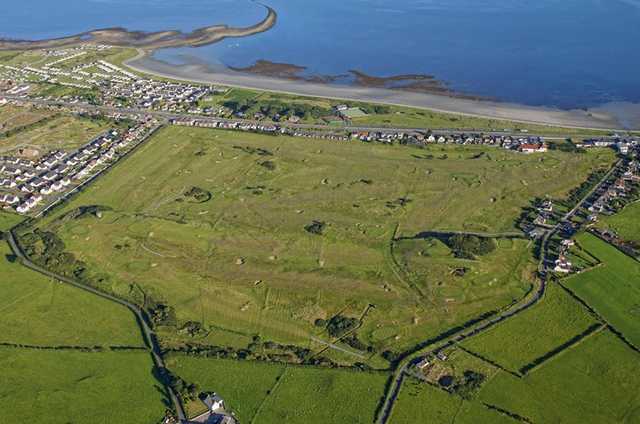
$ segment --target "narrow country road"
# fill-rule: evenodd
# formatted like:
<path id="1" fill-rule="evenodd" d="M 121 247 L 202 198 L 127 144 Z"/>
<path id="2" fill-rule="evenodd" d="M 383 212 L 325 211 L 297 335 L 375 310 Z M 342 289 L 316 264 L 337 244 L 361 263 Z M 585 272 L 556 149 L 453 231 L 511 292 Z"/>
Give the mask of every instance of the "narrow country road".
<path id="1" fill-rule="evenodd" d="M 79 289 L 83 290 L 123 306 L 130 310 L 135 316 L 143 337 L 146 346 L 150 352 L 157 371 L 162 374 L 167 370 L 157 341 L 147 314 L 138 306 L 130 302 L 78 282 L 74 280 L 50 271 L 32 262 L 19 245 L 13 230 L 6 233 L 7 241 L 12 251 L 19 259 L 21 264 L 30 269 L 51 278 L 55 279 Z M 187 418 L 181 401 L 174 391 L 170 386 L 165 385 L 165 388 L 170 398 L 177 415 L 180 422 L 186 422 Z"/>

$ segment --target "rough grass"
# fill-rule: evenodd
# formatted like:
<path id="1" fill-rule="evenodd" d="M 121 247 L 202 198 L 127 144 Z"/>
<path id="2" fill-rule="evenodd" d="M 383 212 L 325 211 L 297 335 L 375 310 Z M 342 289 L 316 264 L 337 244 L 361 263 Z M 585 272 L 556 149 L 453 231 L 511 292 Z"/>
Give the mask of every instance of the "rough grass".
<path id="1" fill-rule="evenodd" d="M 373 421 L 373 414 L 382 395 L 387 376 L 383 373 L 370 373 L 345 370 L 295 367 L 269 363 L 198 358 L 179 355 L 170 357 L 168 365 L 175 373 L 191 383 L 197 383 L 202 390 L 215 391 L 221 395 L 227 405 L 242 422 L 259 424 L 294 423 L 369 423 Z"/>
<path id="2" fill-rule="evenodd" d="M 165 300 L 175 307 L 179 320 L 195 320 L 249 336 L 260 332 L 265 339 L 305 344 L 319 330 L 313 326 L 314 319 L 330 317 L 339 312 L 357 317 L 370 302 L 378 307 L 366 319 L 363 337 L 381 350 L 407 348 L 450 326 L 512 302 L 528 284 L 511 276 L 526 251 L 518 244 L 498 249 L 507 257 L 490 257 L 498 263 L 494 284 L 488 276 L 492 264 L 482 258 L 471 266 L 483 272 L 476 281 L 485 291 L 469 291 L 474 280 L 470 277 L 461 287 L 432 287 L 429 281 L 421 281 L 428 296 L 421 298 L 406 280 L 394 273 L 389 244 L 397 223 L 400 235 L 412 235 L 427 229 L 472 229 L 484 231 L 512 230 L 516 218 L 532 197 L 547 194 L 559 197 L 578 184 L 597 166 L 609 164 L 613 154 L 605 150 L 578 155 L 557 152 L 535 157 L 490 148 L 438 146 L 422 150 L 403 146 L 332 142 L 190 128 L 171 127 L 161 131 L 141 149 L 44 223 L 58 233 L 71 251 L 105 279 L 104 287 L 129 296 L 133 280 L 156 299 Z M 89 217 L 56 225 L 56 218 L 74 207 L 94 204 L 114 208 L 100 219 Z M 212 194 L 210 201 L 199 203 L 183 194 L 196 186 Z M 322 235 L 308 233 L 304 227 L 316 220 L 326 223 Z M 432 305 L 450 297 L 457 300 L 435 309 Z M 261 165 L 267 160 L 276 167 L 271 170 Z M 399 327 L 404 332 L 396 340 Z"/>
<path id="3" fill-rule="evenodd" d="M 496 119 L 491 119 L 437 112 L 406 107 L 391 106 L 388 114 L 372 114 L 364 117 L 353 119 L 354 125 L 387 126 L 392 127 L 446 129 L 458 129 L 463 130 L 467 129 L 486 130 L 524 130 L 536 134 L 569 136 L 574 135 L 609 135 L 608 131 L 587 130 L 521 123 Z"/>
<path id="4" fill-rule="evenodd" d="M 133 315 L 126 309 L 78 289 L 67 286 L 27 269 L 18 263 L 10 263 L 6 257 L 11 253 L 5 242 L 0 245 L 0 333 L 0 342 L 44 346 L 116 346 L 142 346 L 142 337 Z"/>
<path id="5" fill-rule="evenodd" d="M 637 347 L 640 346 L 640 263 L 626 255 L 607 243 L 590 234 L 586 233 L 578 236 L 577 240 L 581 247 L 600 260 L 602 264 L 590 270 L 568 278 L 563 283 L 592 307 Z"/>
<path id="6" fill-rule="evenodd" d="M 0 106 L 0 134 L 15 128 L 32 124 L 45 117 L 52 115 L 54 112 L 43 110 L 39 110 L 30 108 L 13 106 L 14 105 L 6 105 L 4 106 Z M 0 139 L 0 146 L 2 142 Z"/>
<path id="7" fill-rule="evenodd" d="M 163 395 L 152 375 L 152 362 L 148 353 L 117 352 L 87 353 L 72 351 L 47 351 L 7 348 L 0 348 L 0 421 L 4 424 L 18 424 L 42 421 L 45 414 L 47 423 L 58 424 L 130 423 L 143 424 L 154 424 L 160 421 L 164 413 Z"/>
<path id="8" fill-rule="evenodd" d="M 482 401 L 516 413 L 536 423 L 636 423 L 640 417 L 640 355 L 628 347 L 607 330 L 596 334 L 520 379 L 506 373 L 500 373 L 484 387 L 480 395 Z"/>
<path id="9" fill-rule="evenodd" d="M 19 149 L 28 148 L 39 150 L 41 155 L 50 150 L 60 149 L 61 150 L 69 150 L 74 149 L 86 143 L 109 127 L 106 121 L 100 121 L 92 120 L 70 116 L 62 115 L 41 125 L 37 124 L 31 129 L 20 132 L 4 139 L 0 139 L 0 155 L 16 155 Z"/>
<path id="10" fill-rule="evenodd" d="M 413 379 L 409 379 L 404 382 L 392 412 L 390 424 L 438 423 L 475 424 L 515 424 L 517 421 L 487 408 L 476 400 L 467 401 L 458 396 L 450 394 L 427 384 L 420 383 Z"/>
<path id="11" fill-rule="evenodd" d="M 590 315 L 587 310 L 562 289 L 552 284 L 548 287 L 544 297 L 538 304 L 501 324 L 463 343 L 464 347 L 503 366 L 509 370 L 516 371 L 527 364 L 560 346 L 586 330 L 597 321 Z"/>

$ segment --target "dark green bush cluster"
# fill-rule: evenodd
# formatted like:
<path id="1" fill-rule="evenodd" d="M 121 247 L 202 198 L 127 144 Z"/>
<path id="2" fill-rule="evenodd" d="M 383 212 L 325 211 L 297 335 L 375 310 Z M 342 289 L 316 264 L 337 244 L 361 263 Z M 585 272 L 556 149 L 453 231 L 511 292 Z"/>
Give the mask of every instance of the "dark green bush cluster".
<path id="1" fill-rule="evenodd" d="M 356 318 L 343 316 L 344 315 L 334 315 L 326 324 L 326 328 L 329 334 L 333 337 L 338 338 L 357 327 L 360 321 Z"/>
<path id="2" fill-rule="evenodd" d="M 456 257 L 470 259 L 487 254 L 495 250 L 496 246 L 494 241 L 489 238 L 480 237 L 473 235 L 457 234 L 449 237 L 446 242 L 448 246 L 453 252 Z"/>

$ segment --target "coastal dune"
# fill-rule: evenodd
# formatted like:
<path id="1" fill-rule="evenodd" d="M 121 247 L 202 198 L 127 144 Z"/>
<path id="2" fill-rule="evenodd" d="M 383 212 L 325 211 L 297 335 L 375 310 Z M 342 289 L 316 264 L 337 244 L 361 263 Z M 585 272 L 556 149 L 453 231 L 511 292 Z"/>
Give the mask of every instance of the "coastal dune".
<path id="1" fill-rule="evenodd" d="M 297 95 L 379 103 L 420 108 L 441 112 L 535 124 L 593 129 L 624 130 L 640 128 L 640 107 L 633 105 L 620 106 L 616 109 L 603 107 L 591 110 L 566 110 L 468 98 L 461 98 L 442 95 L 374 87 L 364 87 L 318 83 L 266 76 L 234 71 L 229 69 L 214 67 L 199 63 L 180 65 L 172 65 L 156 59 L 146 52 L 142 53 L 124 64 L 137 71 L 162 77 L 202 83 L 211 83 L 251 89 L 265 90 Z M 625 111 L 621 115 L 621 107 Z"/>

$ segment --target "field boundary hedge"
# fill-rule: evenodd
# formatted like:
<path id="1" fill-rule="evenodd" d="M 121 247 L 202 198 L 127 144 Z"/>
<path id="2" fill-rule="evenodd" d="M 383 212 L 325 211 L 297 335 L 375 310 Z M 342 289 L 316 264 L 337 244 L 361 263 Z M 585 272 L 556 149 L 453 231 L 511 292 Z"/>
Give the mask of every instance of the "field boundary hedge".
<path id="1" fill-rule="evenodd" d="M 65 351 L 72 350 L 94 353 L 110 351 L 142 351 L 146 352 L 149 350 L 145 347 L 139 346 L 103 346 L 99 345 L 89 346 L 61 345 L 35 345 L 18 343 L 0 342 L 0 347 L 7 348 L 38 350 L 61 350 Z"/>
<path id="2" fill-rule="evenodd" d="M 534 371 L 539 367 L 543 365 L 548 361 L 559 355 L 578 344 L 590 336 L 604 329 L 606 325 L 600 322 L 598 323 L 594 323 L 581 333 L 573 337 L 560 345 L 528 363 L 519 369 L 518 372 L 523 376 L 527 375 L 529 372 Z"/>

